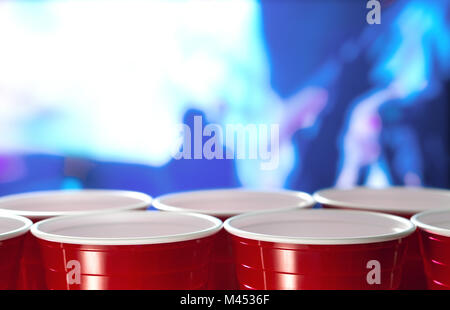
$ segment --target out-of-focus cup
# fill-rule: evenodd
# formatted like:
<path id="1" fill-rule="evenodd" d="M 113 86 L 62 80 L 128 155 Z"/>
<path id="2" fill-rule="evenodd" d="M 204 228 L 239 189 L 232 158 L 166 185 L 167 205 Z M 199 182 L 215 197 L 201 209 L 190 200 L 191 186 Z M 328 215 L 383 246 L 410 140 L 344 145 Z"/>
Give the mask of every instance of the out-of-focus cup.
<path id="1" fill-rule="evenodd" d="M 32 223 L 29 219 L 19 216 L 11 215 L 13 214 L 0 213 L 0 286 L 0 290 L 6 290 L 15 289 L 19 270 L 19 263 L 21 255 L 23 243 L 25 236 L 32 224 Z"/>
<path id="2" fill-rule="evenodd" d="M 396 216 L 374 212 L 324 209 L 312 209 L 271 212 L 260 212 L 241 215 L 228 219 L 223 226 L 232 235 L 237 274 L 241 289 L 272 290 L 342 290 L 397 289 L 400 284 L 402 265 L 406 249 L 406 238 L 415 231 L 415 227 L 409 220 Z"/>
<path id="3" fill-rule="evenodd" d="M 92 214 L 106 212 L 113 212 L 129 210 L 145 210 L 150 206 L 152 198 L 145 194 L 131 191 L 109 190 L 68 190 L 64 191 L 50 191 L 34 192 L 5 196 L 0 198 L 0 211 L 22 216 L 26 217 L 34 222 L 53 217 L 60 216 L 83 214 Z M 41 290 L 47 288 L 43 265 L 37 240 L 30 232 L 24 236 L 23 254 L 21 258 L 19 278 L 17 288 L 28 290 Z"/>
<path id="4" fill-rule="evenodd" d="M 283 209 L 300 208 L 305 208 L 312 207 L 315 202 L 309 194 L 303 192 L 283 190 L 266 191 L 262 190 L 232 189 L 219 189 L 215 190 L 208 190 L 185 192 L 166 195 L 156 198 L 153 203 L 154 208 L 165 211 L 186 212 L 193 212 L 211 215 L 219 218 L 224 221 L 230 217 L 247 212 L 262 211 L 271 211 Z M 221 230 L 215 243 L 212 260 L 212 267 L 208 289 L 215 289 L 230 290 L 239 288 L 236 276 L 232 251 L 231 237 L 225 230 Z"/>
<path id="5" fill-rule="evenodd" d="M 378 212 L 382 212 L 409 218 L 419 212 L 435 209 L 440 209 L 450 205 L 450 191 L 443 189 L 424 188 L 416 187 L 390 187 L 378 189 L 363 187 L 354 187 L 356 188 L 343 189 L 333 188 L 320 190 L 314 194 L 314 199 L 324 207 L 329 208 L 364 210 Z M 399 289 L 412 290 L 427 289 L 427 280 L 425 275 L 423 262 L 420 252 L 418 233 L 410 235 L 407 256 L 404 265 L 401 285 Z"/>
<path id="6" fill-rule="evenodd" d="M 411 220 L 418 228 L 422 254 L 427 280 L 428 288 L 435 290 L 450 290 L 450 208 L 442 210 L 434 210 L 422 212 L 413 216 Z"/>
<path id="7" fill-rule="evenodd" d="M 88 289 L 92 290 L 169 289 L 190 290 L 207 288 L 211 252 L 216 233 L 221 229 L 222 223 L 219 219 L 205 215 L 189 213 L 177 213 L 142 211 L 128 211 L 93 215 L 82 215 L 52 218 L 34 224 L 31 229 L 32 234 L 39 239 L 49 290 L 71 290 Z"/>

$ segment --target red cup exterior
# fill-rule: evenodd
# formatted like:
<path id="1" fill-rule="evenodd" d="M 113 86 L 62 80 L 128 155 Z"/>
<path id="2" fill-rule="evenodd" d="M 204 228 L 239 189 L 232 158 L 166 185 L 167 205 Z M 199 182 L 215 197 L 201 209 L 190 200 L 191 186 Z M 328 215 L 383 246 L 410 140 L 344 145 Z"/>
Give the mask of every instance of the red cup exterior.
<path id="1" fill-rule="evenodd" d="M 126 290 L 143 289 L 172 290 L 176 289 L 185 290 L 207 289 L 211 252 L 216 235 L 187 241 L 159 244 L 139 245 L 82 245 L 52 242 L 40 239 L 39 242 L 44 263 L 48 288 L 54 290 L 78 290 L 82 289 L 101 290 Z"/>
<path id="2" fill-rule="evenodd" d="M 19 272 L 19 263 L 21 255 L 24 240 L 25 236 L 21 235 L 10 239 L 0 241 L 0 290 L 9 290 L 16 289 L 18 276 Z"/>
<path id="3" fill-rule="evenodd" d="M 49 289 L 46 282 L 46 274 L 44 264 L 38 239 L 29 232 L 28 232 L 25 237 L 23 248 L 22 256 L 20 260 L 20 268 L 17 289 L 22 290 L 45 290 Z M 34 223 L 38 222 L 47 218 L 30 218 Z M 135 210 L 145 210 L 147 207 L 138 208 Z"/>
<path id="4" fill-rule="evenodd" d="M 262 290 L 352 290 L 397 289 L 400 284 L 403 263 L 407 246 L 406 238 L 390 241 L 366 244 L 338 245 L 310 245 L 277 243 L 260 241 L 233 236 L 233 245 L 235 256 L 238 280 L 241 289 Z M 367 280 L 373 270 L 367 263 L 376 259 L 380 264 L 380 283 L 377 284 Z"/>
<path id="5" fill-rule="evenodd" d="M 423 262 L 421 253 L 420 248 L 418 232 L 417 231 L 409 237 L 408 247 L 406 256 L 403 268 L 402 277 L 401 283 L 399 289 L 406 290 L 422 290 L 427 289 L 427 278 L 425 274 Z M 405 218 L 409 220 L 414 214 L 410 213 L 403 213 L 389 212 L 389 214 L 396 215 Z M 349 208 L 339 207 L 331 205 L 321 204 L 325 208 L 359 210 L 354 208 Z M 381 211 L 375 210 L 369 210 L 376 213 Z M 358 209 L 362 211 L 366 211 L 368 210 Z"/>
<path id="6" fill-rule="evenodd" d="M 438 235 L 419 228 L 419 232 L 422 256 L 428 281 L 428 288 L 431 289 L 446 290 L 450 289 L 450 237 Z"/>

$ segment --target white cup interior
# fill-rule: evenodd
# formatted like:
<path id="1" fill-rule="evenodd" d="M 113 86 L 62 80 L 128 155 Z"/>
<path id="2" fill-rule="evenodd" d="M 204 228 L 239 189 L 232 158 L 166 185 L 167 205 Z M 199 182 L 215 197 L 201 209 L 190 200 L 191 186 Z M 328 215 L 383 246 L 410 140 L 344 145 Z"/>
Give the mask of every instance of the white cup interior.
<path id="1" fill-rule="evenodd" d="M 420 228 L 433 233 L 444 236 L 450 237 L 450 208 L 446 208 L 446 209 L 425 211 L 415 215 L 411 219 L 411 221 Z"/>
<path id="2" fill-rule="evenodd" d="M 32 224 L 30 220 L 24 217 L 4 213 L 0 213 L 0 241 L 10 239 L 24 234 L 28 231 Z"/>
<path id="3" fill-rule="evenodd" d="M 190 213 L 175 213 L 152 211 L 128 211 L 124 212 L 109 213 L 90 215 L 82 215 L 51 218 L 37 223 L 31 229 L 32 233 L 38 238 L 54 242 L 78 244 L 109 245 L 127 245 L 169 243 L 202 238 L 213 234 L 222 228 L 222 222 L 218 219 L 210 216 Z"/>
<path id="4" fill-rule="evenodd" d="M 11 212 L 15 214 L 37 219 L 58 216 L 70 215 L 83 213 L 109 211 L 119 211 L 135 209 L 143 209 L 151 205 L 151 197 L 145 194 L 131 191 L 109 190 L 62 190 L 60 191 L 47 191 L 26 193 L 7 196 L 0 198 L 0 210 Z"/>
<path id="5" fill-rule="evenodd" d="M 432 209 L 439 209 L 450 206 L 450 190 L 414 187 L 391 187 L 378 189 L 363 187 L 354 187 L 356 188 L 342 189 L 335 188 L 320 190 L 314 194 L 314 199 L 319 203 L 326 205 L 330 205 L 338 207 L 389 212 L 401 214 L 412 214 Z"/>
<path id="6" fill-rule="evenodd" d="M 224 226 L 227 231 L 234 235 L 245 238 L 263 241 L 274 242 L 304 244 L 360 244 L 389 241 L 402 238 L 414 232 L 415 227 L 409 220 L 396 216 L 374 212 L 324 209 L 295 210 L 274 212 L 261 212 L 241 215 L 228 219 Z"/>
<path id="7" fill-rule="evenodd" d="M 217 216 L 231 216 L 247 212 L 260 211 L 295 208 L 305 208 L 314 206 L 314 201 L 309 194 L 301 192 L 284 190 L 276 191 L 264 191 L 237 189 L 221 189 L 219 190 L 212 190 L 196 191 L 172 194 L 162 196 L 154 200 L 153 205 L 156 209 L 167 211 L 180 211 L 195 212 Z"/>

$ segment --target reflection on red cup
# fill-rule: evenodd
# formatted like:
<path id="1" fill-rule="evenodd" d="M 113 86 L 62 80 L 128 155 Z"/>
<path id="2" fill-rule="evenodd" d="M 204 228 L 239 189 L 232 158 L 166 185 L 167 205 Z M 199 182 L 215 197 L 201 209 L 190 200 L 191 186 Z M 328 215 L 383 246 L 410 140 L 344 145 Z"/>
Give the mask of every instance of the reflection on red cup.
<path id="1" fill-rule="evenodd" d="M 11 289 L 15 289 L 19 270 L 19 263 L 25 234 L 27 233 L 32 224 L 32 222 L 28 219 L 23 217 L 5 213 L 0 213 L 0 286 L 0 290 Z"/>
<path id="2" fill-rule="evenodd" d="M 45 191 L 11 195 L 0 198 L 0 211 L 3 211 L 26 217 L 34 222 L 49 218 L 58 216 L 130 210 L 139 210 L 148 208 L 151 203 L 151 197 L 145 194 L 131 191 L 109 190 L 81 190 L 71 191 Z M 20 273 L 17 288 L 30 290 L 41 289 L 47 289 L 44 270 L 38 243 L 35 237 L 29 232 L 25 237 L 20 266 Z"/>
<path id="3" fill-rule="evenodd" d="M 174 213 L 143 211 L 135 211 L 60 217 L 45 220 L 34 224 L 31 229 L 32 234 L 38 238 L 44 263 L 48 288 L 56 290 L 101 289 L 179 289 L 184 290 L 205 289 L 207 285 L 211 251 L 216 233 L 222 228 L 222 223 L 219 219 L 205 215 L 189 213 Z"/>
<path id="4" fill-rule="evenodd" d="M 333 188 L 320 190 L 314 194 L 314 199 L 324 207 L 329 208 L 363 210 L 387 213 L 404 217 L 408 219 L 416 213 L 432 209 L 439 209 L 444 207 L 450 205 L 450 191 L 442 189 L 438 189 L 414 187 L 392 187 L 377 189 L 362 187 L 357 187 L 348 189 L 341 189 Z M 410 238 L 408 249 L 404 265 L 401 285 L 399 289 L 414 290 L 427 289 L 427 281 L 420 251 L 418 233 L 414 233 Z"/>
<path id="5" fill-rule="evenodd" d="M 443 210 L 435 210 L 422 212 L 413 216 L 411 220 L 418 228 L 422 255 L 427 277 L 428 288 L 435 290 L 450 290 L 450 209 Z"/>
<path id="6" fill-rule="evenodd" d="M 308 290 L 313 289 L 397 289 L 400 283 L 403 261 L 407 245 L 406 238 L 415 231 L 415 227 L 409 220 L 396 216 L 373 212 L 340 210 L 311 209 L 276 212 L 260 212 L 240 215 L 227 220 L 223 226 L 232 235 L 238 280 L 242 289 Z"/>
<path id="7" fill-rule="evenodd" d="M 194 212 L 214 216 L 219 218 L 224 221 L 229 218 L 236 215 L 248 212 L 313 207 L 314 201 L 309 194 L 301 192 L 284 190 L 272 191 L 265 191 L 238 189 L 219 189 L 217 190 L 208 190 L 187 192 L 165 195 L 154 200 L 153 205 L 157 209 L 165 211 L 188 212 Z M 218 289 L 229 290 L 238 289 L 239 285 L 236 276 L 232 248 L 231 236 L 225 230 L 221 230 L 218 234 L 214 247 L 212 258 L 212 265 L 208 289 Z"/>

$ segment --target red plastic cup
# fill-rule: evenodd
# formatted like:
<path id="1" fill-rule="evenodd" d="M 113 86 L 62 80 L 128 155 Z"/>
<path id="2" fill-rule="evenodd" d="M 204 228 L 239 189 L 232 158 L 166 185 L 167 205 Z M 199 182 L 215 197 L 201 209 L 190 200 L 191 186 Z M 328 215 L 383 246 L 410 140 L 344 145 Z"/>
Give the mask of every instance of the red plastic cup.
<path id="1" fill-rule="evenodd" d="M 422 255 L 427 277 L 428 288 L 435 290 L 450 290 L 450 209 L 443 210 L 435 210 L 422 212 L 413 216 L 411 220 L 418 228 Z"/>
<path id="2" fill-rule="evenodd" d="M 10 214 L 6 214 L 0 213 L 0 286 L 0 290 L 11 289 L 15 289 L 19 270 L 19 264 L 24 238 L 25 235 L 28 231 L 32 224 L 32 222 L 28 219 L 23 217 Z"/>
<path id="3" fill-rule="evenodd" d="M 92 214 L 100 212 L 109 212 L 129 210 L 139 210 L 148 208 L 151 203 L 151 197 L 145 194 L 131 191 L 103 190 L 79 190 L 75 191 L 48 191 L 19 194 L 7 196 L 0 198 L 0 211 L 4 211 L 10 213 L 26 217 L 34 222 L 53 217 L 60 216 L 82 214 Z M 19 277 L 17 288 L 29 290 L 40 290 L 47 289 L 44 270 L 38 243 L 35 237 L 28 233 L 25 237 Z"/>
<path id="4" fill-rule="evenodd" d="M 320 290 L 327 289 L 339 290 L 350 289 L 354 290 L 395 289 L 399 287 L 404 257 L 407 245 L 406 238 L 415 231 L 415 227 L 409 220 L 396 216 L 374 212 L 320 209 L 262 212 L 244 214 L 228 219 L 224 225 L 225 229 L 232 234 L 237 274 L 241 289 L 272 290 Z"/>
<path id="5" fill-rule="evenodd" d="M 87 289 L 96 290 L 135 289 L 179 289 L 183 290 L 204 289 L 207 285 L 211 251 L 215 235 L 222 227 L 222 223 L 219 219 L 205 215 L 189 213 L 174 213 L 143 211 L 134 211 L 52 218 L 37 223 L 31 227 L 32 234 L 38 238 L 44 262 L 48 288 L 55 290 L 72 290 Z"/>
<path id="6" fill-rule="evenodd" d="M 267 210 L 271 210 L 313 207 L 314 201 L 311 196 L 306 193 L 300 192 L 283 190 L 277 191 L 264 191 L 237 189 L 220 189 L 218 190 L 212 190 L 196 191 L 172 194 L 159 197 L 153 202 L 153 206 L 158 209 L 163 211 L 192 212 L 206 214 L 217 217 L 224 221 L 230 217 L 247 212 Z M 214 250 L 212 256 L 212 265 L 208 289 L 225 290 L 239 289 L 239 285 L 236 276 L 232 248 L 231 236 L 223 229 L 219 233 L 214 246 Z"/>
<path id="7" fill-rule="evenodd" d="M 416 213 L 432 209 L 439 209 L 450 205 L 450 191 L 441 189 L 437 189 L 413 187 L 391 187 L 380 189 L 374 189 L 361 187 L 346 189 L 326 189 L 318 191 L 314 195 L 315 200 L 323 206 L 327 208 L 333 208 L 363 210 L 388 213 L 410 219 Z M 427 279 L 424 271 L 424 267 L 420 250 L 418 233 L 414 233 L 410 238 L 407 256 L 405 261 L 400 289 L 413 290 L 427 289 Z"/>

